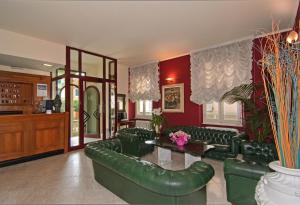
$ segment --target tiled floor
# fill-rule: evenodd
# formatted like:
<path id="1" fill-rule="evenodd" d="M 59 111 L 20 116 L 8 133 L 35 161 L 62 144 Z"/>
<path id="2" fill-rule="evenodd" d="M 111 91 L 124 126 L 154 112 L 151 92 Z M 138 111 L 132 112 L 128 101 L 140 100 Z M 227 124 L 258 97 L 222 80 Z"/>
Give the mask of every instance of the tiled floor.
<path id="1" fill-rule="evenodd" d="M 74 146 L 78 146 L 79 144 L 79 136 L 75 136 L 71 137 L 71 144 L 72 148 Z M 84 137 L 84 142 L 85 144 L 88 143 L 101 140 L 100 138 L 96 138 Z"/>
<path id="2" fill-rule="evenodd" d="M 207 204 L 212 205 L 226 205 L 231 203 L 227 202 L 226 195 L 226 187 L 223 170 L 223 162 L 209 159 L 201 159 L 204 161 L 212 165 L 215 171 L 215 174 L 211 181 L 208 183 L 207 188 Z M 173 170 L 177 170 L 184 169 L 184 155 L 179 153 L 173 152 L 172 153 L 171 157 L 172 159 L 171 163 L 168 163 L 160 166 L 164 167 L 162 168 Z M 150 161 L 154 163 L 158 164 L 157 150 L 154 151 L 154 152 L 143 157 L 143 160 Z"/>
<path id="3" fill-rule="evenodd" d="M 0 204 L 127 204 L 124 201 L 96 182 L 93 177 L 91 161 L 85 157 L 83 151 L 77 151 L 62 155 L 59 155 L 25 163 L 2 168 L 0 168 Z M 205 159 L 203 160 L 213 165 L 215 172 L 215 176 L 209 183 L 207 187 L 208 200 L 208 204 L 223 205 L 228 204 L 226 200 L 225 182 L 223 175 L 223 165 L 221 162 Z M 180 169 L 181 156 L 176 153 L 173 157 L 174 163 L 172 166 Z M 153 159 L 154 156 L 146 156 Z"/>

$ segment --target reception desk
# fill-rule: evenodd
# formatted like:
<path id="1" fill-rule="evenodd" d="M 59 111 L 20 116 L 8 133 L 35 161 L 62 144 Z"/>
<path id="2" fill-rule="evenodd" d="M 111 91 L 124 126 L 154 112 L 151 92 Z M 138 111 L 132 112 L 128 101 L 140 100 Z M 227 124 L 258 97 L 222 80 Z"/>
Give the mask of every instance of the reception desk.
<path id="1" fill-rule="evenodd" d="M 9 160 L 13 160 L 21 158 L 28 157 L 60 150 L 66 152 L 68 148 L 68 113 L 56 113 L 52 114 L 39 114 L 17 115 L 6 115 L 0 116 L 0 162 Z"/>

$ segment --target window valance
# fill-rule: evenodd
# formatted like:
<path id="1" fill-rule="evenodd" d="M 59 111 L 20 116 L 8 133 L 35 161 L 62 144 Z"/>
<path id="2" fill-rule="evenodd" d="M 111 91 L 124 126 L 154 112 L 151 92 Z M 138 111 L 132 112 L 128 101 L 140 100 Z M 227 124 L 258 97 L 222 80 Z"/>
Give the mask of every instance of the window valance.
<path id="1" fill-rule="evenodd" d="M 244 83 L 250 83 L 252 77 L 251 73 L 252 65 L 252 40 L 246 40 L 215 48 L 191 53 L 190 57 L 191 65 L 191 90 L 192 92 L 190 98 L 194 103 L 201 104 L 208 103 L 212 101 L 219 101 L 223 94 L 235 87 Z"/>
<path id="2" fill-rule="evenodd" d="M 130 67 L 130 84 L 129 95 L 129 99 L 134 102 L 138 100 L 149 100 L 156 101 L 160 100 L 161 94 L 160 96 L 159 81 L 159 69 L 158 62 L 154 62 L 154 63 L 145 64 L 140 66 Z"/>

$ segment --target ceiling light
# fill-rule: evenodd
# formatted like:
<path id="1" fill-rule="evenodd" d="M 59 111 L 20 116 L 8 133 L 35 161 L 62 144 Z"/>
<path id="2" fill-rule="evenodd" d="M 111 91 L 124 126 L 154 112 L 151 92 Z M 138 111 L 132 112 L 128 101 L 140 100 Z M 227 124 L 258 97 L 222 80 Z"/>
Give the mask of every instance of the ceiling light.
<path id="1" fill-rule="evenodd" d="M 43 65 L 47 67 L 52 67 L 53 65 L 45 63 Z"/>

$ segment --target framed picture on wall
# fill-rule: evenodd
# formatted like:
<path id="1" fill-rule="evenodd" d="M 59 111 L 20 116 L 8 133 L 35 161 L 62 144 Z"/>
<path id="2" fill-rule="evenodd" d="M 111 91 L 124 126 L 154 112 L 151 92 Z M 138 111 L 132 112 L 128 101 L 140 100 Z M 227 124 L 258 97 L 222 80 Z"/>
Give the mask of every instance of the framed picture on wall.
<path id="1" fill-rule="evenodd" d="M 182 83 L 183 84 L 178 84 L 166 85 L 162 86 L 162 111 L 165 112 L 180 112 L 180 113 L 184 112 L 184 84 Z"/>
<path id="2" fill-rule="evenodd" d="M 125 102 L 126 96 L 125 94 L 117 94 L 117 104 L 118 112 L 125 112 L 126 100 Z"/>
<path id="3" fill-rule="evenodd" d="M 48 93 L 47 95 L 47 84 L 37 84 L 37 96 L 40 97 L 47 97 Z"/>

